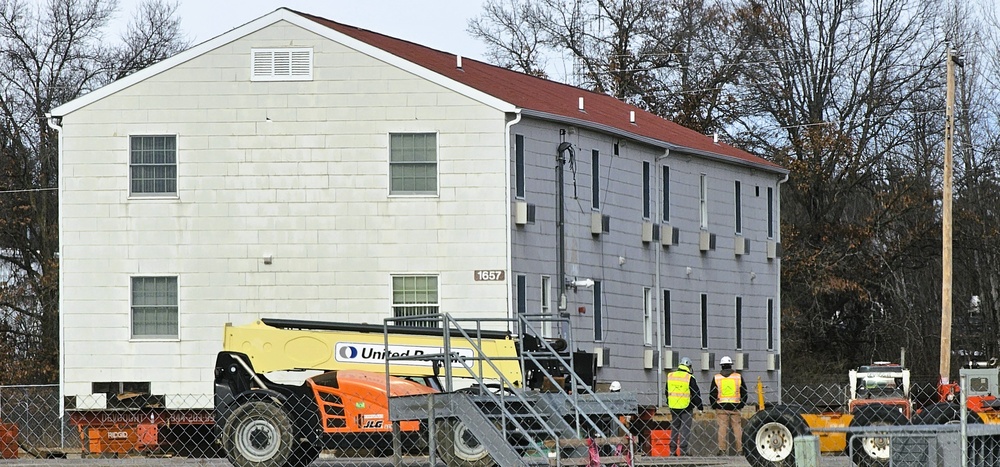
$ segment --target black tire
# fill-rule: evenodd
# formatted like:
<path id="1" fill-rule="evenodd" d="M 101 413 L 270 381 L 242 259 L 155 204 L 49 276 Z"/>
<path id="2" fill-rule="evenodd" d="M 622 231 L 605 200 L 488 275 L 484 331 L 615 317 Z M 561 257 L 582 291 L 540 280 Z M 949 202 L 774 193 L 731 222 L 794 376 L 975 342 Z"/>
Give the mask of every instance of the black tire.
<path id="1" fill-rule="evenodd" d="M 810 434 L 809 427 L 800 414 L 786 407 L 779 406 L 766 409 L 758 412 L 750 418 L 743 431 L 743 455 L 751 466 L 756 467 L 789 466 L 795 466 L 794 437 Z"/>
<path id="2" fill-rule="evenodd" d="M 293 453 L 293 429 L 289 417 L 279 406 L 263 401 L 250 401 L 235 408 L 227 420 L 223 433 L 223 444 L 228 460 L 236 467 L 285 467 Z"/>
<path id="3" fill-rule="evenodd" d="M 949 403 L 937 403 L 920 409 L 912 418 L 911 424 L 918 425 L 937 425 L 953 423 L 958 423 L 961 416 L 961 412 L 958 405 Z M 973 424 L 979 424 L 983 423 L 982 419 L 973 411 L 967 411 L 966 423 Z"/>
<path id="4" fill-rule="evenodd" d="M 435 436 L 438 457 L 449 467 L 494 467 L 496 464 L 485 447 L 467 429 L 465 423 L 458 419 L 451 419 L 437 420 Z"/>
<path id="5" fill-rule="evenodd" d="M 853 462 L 860 467 L 869 467 L 888 466 L 890 462 L 891 446 L 891 438 L 884 436 L 877 436 L 849 433 L 848 440 Z M 905 425 L 910 424 L 905 416 L 900 410 L 898 406 L 880 405 L 861 406 L 854 410 L 852 419 L 849 427 L 888 426 Z"/>
<path id="6" fill-rule="evenodd" d="M 295 449 L 288 461 L 286 462 L 285 467 L 306 467 L 315 461 L 319 456 L 322 449 L 319 445 L 307 442 L 301 442 Z"/>

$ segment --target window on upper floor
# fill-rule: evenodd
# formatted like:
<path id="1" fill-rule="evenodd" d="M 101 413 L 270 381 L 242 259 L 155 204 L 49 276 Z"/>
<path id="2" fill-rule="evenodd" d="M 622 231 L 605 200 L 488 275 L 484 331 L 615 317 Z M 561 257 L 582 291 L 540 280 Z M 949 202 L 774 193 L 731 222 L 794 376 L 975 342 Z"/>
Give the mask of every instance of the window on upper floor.
<path id="1" fill-rule="evenodd" d="M 312 80 L 313 66 L 313 50 L 309 48 L 268 48 L 264 49 L 251 49 L 251 81 L 307 81 Z"/>
<path id="2" fill-rule="evenodd" d="M 591 165 L 592 175 L 592 210 L 600 210 L 600 154 L 598 150 L 592 150 L 592 157 Z"/>
<path id="3" fill-rule="evenodd" d="M 670 222 L 670 170 L 668 166 L 662 166 L 662 222 Z"/>
<path id="4" fill-rule="evenodd" d="M 642 194 L 643 212 L 643 219 L 651 219 L 651 166 L 648 161 L 644 161 L 642 167 L 642 186 L 643 190 Z"/>
<path id="5" fill-rule="evenodd" d="M 397 195 L 437 195 L 437 150 L 436 133 L 392 133 L 390 137 L 390 194 Z"/>
<path id="6" fill-rule="evenodd" d="M 393 316 L 398 318 L 439 313 L 438 290 L 438 277 L 431 275 L 401 275 L 392 277 L 392 306 Z M 415 320 L 399 320 L 396 324 L 408 326 L 423 327 L 438 327 L 437 321 Z"/>
<path id="7" fill-rule="evenodd" d="M 773 188 L 768 186 L 767 191 L 767 238 L 774 238 L 774 211 Z"/>
<path id="8" fill-rule="evenodd" d="M 524 148 L 524 136 L 519 134 L 515 136 L 515 197 L 521 199 L 525 198 L 525 171 Z"/>
<path id="9" fill-rule="evenodd" d="M 742 234 L 742 222 L 741 181 L 734 181 L 734 195 L 735 213 L 734 211 L 735 219 L 735 234 Z"/>
<path id="10" fill-rule="evenodd" d="M 132 338 L 149 339 L 169 338 L 173 339 L 179 337 L 178 316 L 178 281 L 176 276 L 139 276 L 131 278 L 131 302 Z"/>
<path id="11" fill-rule="evenodd" d="M 177 144 L 175 135 L 139 135 L 130 137 L 130 195 L 175 195 L 177 191 Z"/>
<path id="12" fill-rule="evenodd" d="M 699 221 L 700 229 L 704 230 L 708 230 L 708 182 L 706 174 L 700 174 L 699 199 Z"/>

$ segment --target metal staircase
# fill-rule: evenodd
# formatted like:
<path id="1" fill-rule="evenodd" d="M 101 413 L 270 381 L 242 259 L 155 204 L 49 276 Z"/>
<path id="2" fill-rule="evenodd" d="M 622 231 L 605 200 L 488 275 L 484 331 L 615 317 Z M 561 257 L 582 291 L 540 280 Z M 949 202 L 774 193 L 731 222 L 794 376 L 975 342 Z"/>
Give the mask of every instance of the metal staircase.
<path id="1" fill-rule="evenodd" d="M 498 368 L 495 360 L 484 354 L 477 342 L 484 322 L 505 320 L 460 320 L 475 326 L 462 326 L 459 320 L 445 314 L 405 318 L 437 321 L 444 333 L 445 346 L 440 354 L 398 357 L 387 356 L 387 371 L 393 360 L 418 358 L 433 361 L 444 369 L 443 393 L 390 398 L 389 412 L 391 421 L 424 420 L 428 427 L 428 442 L 432 465 L 438 456 L 450 467 L 478 467 L 490 465 L 487 455 L 499 466 L 564 465 L 589 465 L 592 451 L 596 451 L 603 465 L 611 463 L 630 465 L 635 451 L 632 440 L 618 415 L 636 413 L 637 403 L 633 393 L 598 393 L 574 371 L 572 345 L 559 345 L 540 338 L 531 317 L 521 317 L 511 322 L 522 332 L 518 342 L 519 358 L 524 381 L 509 381 Z M 454 391 L 454 370 L 461 375 L 473 375 L 474 385 Z M 492 368 L 500 377 L 501 381 L 484 381 L 478 376 L 482 371 L 471 371 L 476 366 Z M 451 345 L 472 347 L 475 355 L 471 357 L 450 351 Z M 532 387 L 526 387 L 525 381 L 533 381 Z"/>

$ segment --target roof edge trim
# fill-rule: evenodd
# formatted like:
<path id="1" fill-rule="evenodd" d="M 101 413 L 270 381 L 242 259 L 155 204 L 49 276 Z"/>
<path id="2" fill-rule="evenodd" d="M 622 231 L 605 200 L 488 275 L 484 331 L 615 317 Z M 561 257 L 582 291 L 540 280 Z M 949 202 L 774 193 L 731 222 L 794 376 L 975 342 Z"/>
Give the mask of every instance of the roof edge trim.
<path id="1" fill-rule="evenodd" d="M 280 9 L 226 32 L 177 54 L 90 92 L 54 108 L 49 112 L 54 116 L 64 116 L 129 87 L 240 38 L 282 20 L 287 20 L 291 13 L 286 10 Z"/>
<path id="2" fill-rule="evenodd" d="M 555 114 L 527 109 L 521 109 L 521 113 L 525 116 L 551 121 L 569 124 L 604 132 L 638 141 L 652 146 L 670 150 L 671 153 L 676 152 L 726 163 L 732 165 L 743 166 L 784 175 L 790 172 L 788 170 L 776 165 L 754 163 L 734 157 L 686 147 L 625 131 L 618 128 L 585 120 L 562 116 Z"/>

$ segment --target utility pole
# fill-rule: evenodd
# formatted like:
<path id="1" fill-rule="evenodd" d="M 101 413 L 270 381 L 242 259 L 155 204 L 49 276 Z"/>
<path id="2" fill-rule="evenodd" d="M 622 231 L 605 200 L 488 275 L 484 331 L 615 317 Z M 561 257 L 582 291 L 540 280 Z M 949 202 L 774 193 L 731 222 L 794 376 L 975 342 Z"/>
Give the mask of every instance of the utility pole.
<path id="1" fill-rule="evenodd" d="M 952 155 L 954 123 L 955 89 L 955 66 L 962 67 L 961 57 L 955 55 L 950 43 L 947 43 L 946 70 L 947 79 L 946 90 L 946 112 L 942 209 L 942 307 L 940 361 L 940 380 L 939 385 L 943 387 L 949 383 L 952 316 L 952 181 L 953 175 L 952 164 Z"/>

